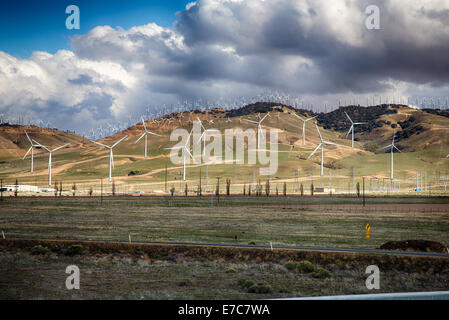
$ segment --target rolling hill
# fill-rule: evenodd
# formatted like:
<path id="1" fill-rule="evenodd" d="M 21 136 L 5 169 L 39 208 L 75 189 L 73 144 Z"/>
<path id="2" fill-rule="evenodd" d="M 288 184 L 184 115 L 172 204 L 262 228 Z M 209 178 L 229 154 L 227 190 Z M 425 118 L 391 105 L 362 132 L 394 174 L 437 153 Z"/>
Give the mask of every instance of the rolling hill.
<path id="1" fill-rule="evenodd" d="M 191 129 L 192 120 L 201 119 L 206 128 L 215 128 L 223 132 L 228 128 L 256 129 L 256 125 L 242 120 L 247 119 L 255 121 L 270 112 L 263 124 L 264 129 L 279 129 L 278 155 L 279 163 L 278 171 L 270 178 L 281 183 L 286 182 L 295 187 L 301 181 L 314 180 L 322 184 L 333 183 L 345 188 L 354 171 L 356 176 L 389 177 L 389 154 L 379 148 L 390 143 L 394 133 L 398 147 L 404 152 L 395 154 L 395 164 L 396 176 L 413 182 L 415 171 L 426 170 L 437 182 L 448 169 L 448 162 L 445 156 L 449 151 L 449 141 L 447 137 L 449 126 L 449 118 L 436 112 L 428 112 L 399 105 L 386 105 L 367 107 L 352 106 L 342 107 L 332 112 L 316 114 L 310 111 L 295 109 L 290 106 L 274 103 L 259 102 L 233 110 L 215 109 L 208 111 L 198 111 L 169 114 L 157 119 L 146 121 L 147 129 L 162 136 L 149 136 L 150 151 L 147 160 L 143 156 L 144 141 L 135 142 L 143 132 L 142 124 L 138 123 L 112 136 L 99 140 L 99 142 L 109 145 L 127 135 L 126 139 L 114 149 L 115 165 L 113 176 L 117 183 L 132 190 L 164 188 L 165 178 L 169 185 L 180 183 L 181 164 L 171 164 L 168 148 L 177 142 L 170 142 L 170 132 L 176 128 Z M 42 150 L 35 151 L 35 173 L 29 173 L 29 159 L 21 160 L 29 147 L 24 130 L 34 139 L 45 145 L 53 148 L 68 142 L 70 146 L 53 154 L 53 179 L 70 183 L 76 181 L 81 184 L 98 184 L 98 179 L 107 177 L 108 167 L 108 150 L 97 145 L 74 133 L 36 127 L 1 125 L 0 130 L 0 176 L 5 180 L 19 179 L 25 183 L 45 184 L 47 177 L 48 154 Z M 202 169 L 202 176 L 207 172 L 208 177 L 231 177 L 236 184 L 255 183 L 260 163 L 253 165 L 220 164 L 216 165 L 202 163 L 188 165 L 188 179 L 191 184 L 196 184 Z M 296 113 L 305 116 L 316 116 L 324 139 L 341 145 L 340 147 L 325 147 L 325 177 L 319 177 L 320 153 L 316 153 L 312 158 L 307 159 L 320 140 L 312 121 L 306 124 L 306 146 L 302 146 L 302 123 L 291 113 Z M 343 111 L 345 111 L 356 121 L 364 121 L 370 124 L 356 127 L 354 150 L 350 146 L 350 139 L 345 137 L 350 124 Z"/>

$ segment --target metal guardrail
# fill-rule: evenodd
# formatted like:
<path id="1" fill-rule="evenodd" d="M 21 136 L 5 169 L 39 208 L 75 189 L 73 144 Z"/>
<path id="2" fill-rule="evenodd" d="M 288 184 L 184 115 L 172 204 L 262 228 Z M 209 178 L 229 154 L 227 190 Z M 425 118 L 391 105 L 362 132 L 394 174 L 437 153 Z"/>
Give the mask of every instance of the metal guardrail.
<path id="1" fill-rule="evenodd" d="M 343 295 L 329 296 L 307 297 L 288 298 L 282 299 L 273 299 L 276 300 L 449 300 L 449 291 L 438 291 L 434 292 L 418 292 L 396 293 L 367 294 L 353 295 Z"/>

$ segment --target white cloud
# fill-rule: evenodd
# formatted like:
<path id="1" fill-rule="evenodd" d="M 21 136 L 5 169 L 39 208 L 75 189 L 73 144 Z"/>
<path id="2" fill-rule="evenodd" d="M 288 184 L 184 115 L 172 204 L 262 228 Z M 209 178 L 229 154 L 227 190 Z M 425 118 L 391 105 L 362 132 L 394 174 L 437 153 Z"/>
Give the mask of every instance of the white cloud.
<path id="1" fill-rule="evenodd" d="M 187 5 L 185 10 L 178 13 L 178 19 L 173 28 L 164 28 L 153 23 L 127 29 L 100 26 L 72 39 L 72 50 L 61 50 L 54 54 L 35 52 L 29 59 L 20 59 L 0 51 L 0 113 L 9 114 L 20 112 L 33 117 L 48 118 L 61 128 L 84 128 L 108 121 L 121 120 L 129 115 L 142 113 L 149 105 L 156 106 L 192 98 L 217 99 L 224 96 L 254 95 L 267 88 L 284 91 L 318 101 L 328 101 L 346 95 L 359 94 L 363 97 L 378 94 L 425 92 L 445 92 L 449 82 L 449 3 L 445 0 L 413 0 L 409 1 L 377 0 L 370 1 L 282 0 L 263 1 L 257 0 L 198 0 Z M 381 12 L 381 30 L 366 30 L 364 21 L 366 5 L 377 4 Z"/>

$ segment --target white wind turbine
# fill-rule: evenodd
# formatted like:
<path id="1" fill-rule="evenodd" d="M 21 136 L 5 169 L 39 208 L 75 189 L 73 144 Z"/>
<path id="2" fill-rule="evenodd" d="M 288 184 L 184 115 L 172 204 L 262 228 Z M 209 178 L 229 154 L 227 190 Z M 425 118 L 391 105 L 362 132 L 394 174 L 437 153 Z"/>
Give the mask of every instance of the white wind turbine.
<path id="1" fill-rule="evenodd" d="M 366 122 L 362 122 L 354 123 L 347 113 L 344 110 L 344 112 L 349 120 L 350 120 L 351 124 L 351 126 L 346 136 L 347 137 L 352 131 L 352 148 L 354 148 L 354 128 L 356 125 L 367 124 Z"/>
<path id="2" fill-rule="evenodd" d="M 49 152 L 48 172 L 49 176 L 49 186 L 51 186 L 51 177 L 52 159 L 52 153 L 61 149 L 69 145 L 69 143 L 66 144 L 51 150 L 47 147 L 41 144 L 35 140 L 33 140 L 35 144 L 34 146 L 40 147 L 44 148 L 47 152 Z"/>
<path id="3" fill-rule="evenodd" d="M 317 117 L 317 116 L 305 119 L 301 117 L 295 113 L 293 113 L 295 116 L 303 122 L 302 131 L 302 146 L 305 146 L 305 130 L 306 122 L 307 122 Z"/>
<path id="4" fill-rule="evenodd" d="M 150 135 L 161 136 L 161 135 L 148 131 L 146 127 L 144 119 L 142 117 L 142 124 L 144 128 L 144 132 L 138 139 L 135 143 L 139 142 L 144 136 L 145 140 L 145 148 L 144 157 L 146 160 L 147 156 L 147 154 L 148 146 L 147 148 L 148 140 L 147 142 L 148 138 L 147 136 Z"/>
<path id="5" fill-rule="evenodd" d="M 31 145 L 27 152 L 23 158 L 23 161 L 26 158 L 30 151 L 31 151 L 31 167 L 30 172 L 33 173 L 34 169 L 34 149 L 36 146 L 30 138 L 26 131 L 24 130 L 27 137 Z"/>
<path id="6" fill-rule="evenodd" d="M 165 149 L 170 150 L 177 150 L 182 149 L 183 159 L 183 181 L 187 180 L 186 179 L 186 151 L 193 160 L 193 156 L 190 152 L 190 140 L 193 130 L 190 133 L 184 146 L 181 146 L 169 148 L 165 148 Z"/>
<path id="7" fill-rule="evenodd" d="M 393 170 L 394 166 L 393 165 L 393 157 L 394 149 L 402 153 L 395 145 L 394 142 L 394 138 L 395 134 L 393 134 L 392 144 L 391 142 L 391 144 L 380 149 L 381 150 L 389 148 L 391 148 L 390 151 L 390 178 L 392 181 L 394 177 Z"/>
<path id="8" fill-rule="evenodd" d="M 104 144 L 91 140 L 90 141 L 96 144 L 104 147 L 108 149 L 109 149 L 109 182 L 113 181 L 112 180 L 112 168 L 114 167 L 113 152 L 113 148 L 119 144 L 121 142 L 127 137 L 127 135 L 125 136 L 113 144 L 112 146 L 108 146 Z"/>
<path id="9" fill-rule="evenodd" d="M 316 124 L 316 128 L 318 132 L 320 139 L 320 143 L 311 154 L 308 158 L 309 159 L 314 155 L 317 150 L 321 147 L 321 161 L 320 176 L 323 176 L 324 174 L 324 145 L 330 145 L 341 146 L 341 145 L 326 141 L 324 141 L 317 125 Z"/>
<path id="10" fill-rule="evenodd" d="M 245 121 L 252 123 L 257 124 L 257 147 L 259 150 L 260 144 L 260 134 L 264 134 L 263 133 L 261 129 L 261 124 L 264 120 L 269 114 L 267 113 L 264 117 L 259 120 L 261 121 L 255 121 L 247 119 L 242 119 Z"/>

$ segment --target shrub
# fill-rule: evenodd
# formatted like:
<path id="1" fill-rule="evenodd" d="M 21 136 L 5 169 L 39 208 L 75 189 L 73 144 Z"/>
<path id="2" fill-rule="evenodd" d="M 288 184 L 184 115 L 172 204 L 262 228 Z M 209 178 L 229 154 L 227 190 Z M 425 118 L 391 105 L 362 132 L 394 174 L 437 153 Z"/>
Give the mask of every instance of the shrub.
<path id="1" fill-rule="evenodd" d="M 247 244 L 252 245 L 256 245 L 255 241 L 251 241 Z"/>
<path id="2" fill-rule="evenodd" d="M 326 269 L 319 267 L 316 271 L 312 273 L 312 276 L 315 278 L 327 278 L 332 276 L 330 275 L 332 275 L 330 271 Z"/>
<path id="3" fill-rule="evenodd" d="M 38 246 L 34 246 L 31 250 L 31 254 L 34 255 L 40 255 L 47 254 L 49 251 L 49 249 L 40 245 L 36 245 Z"/>
<path id="4" fill-rule="evenodd" d="M 244 289 L 248 289 L 254 285 L 254 282 L 250 280 L 244 279 L 239 279 L 237 282 L 237 283 L 240 287 Z"/>
<path id="5" fill-rule="evenodd" d="M 304 260 L 306 261 L 301 261 L 296 264 L 297 270 L 302 273 L 309 273 L 315 271 L 315 269 L 312 263 L 308 261 Z"/>
<path id="6" fill-rule="evenodd" d="M 296 270 L 297 266 L 297 263 L 293 261 L 288 261 L 290 262 L 287 262 L 284 266 L 286 269 L 291 271 Z"/>
<path id="7" fill-rule="evenodd" d="M 237 273 L 237 270 L 231 267 L 231 268 L 226 269 L 225 272 L 226 273 Z"/>
<path id="8" fill-rule="evenodd" d="M 82 254 L 82 253 L 84 250 L 83 246 L 81 245 L 71 245 L 67 251 L 67 255 L 73 255 Z"/>
<path id="9" fill-rule="evenodd" d="M 273 292 L 273 288 L 269 284 L 265 283 L 258 283 L 248 288 L 248 293 L 252 293 L 263 294 L 271 293 Z"/>

